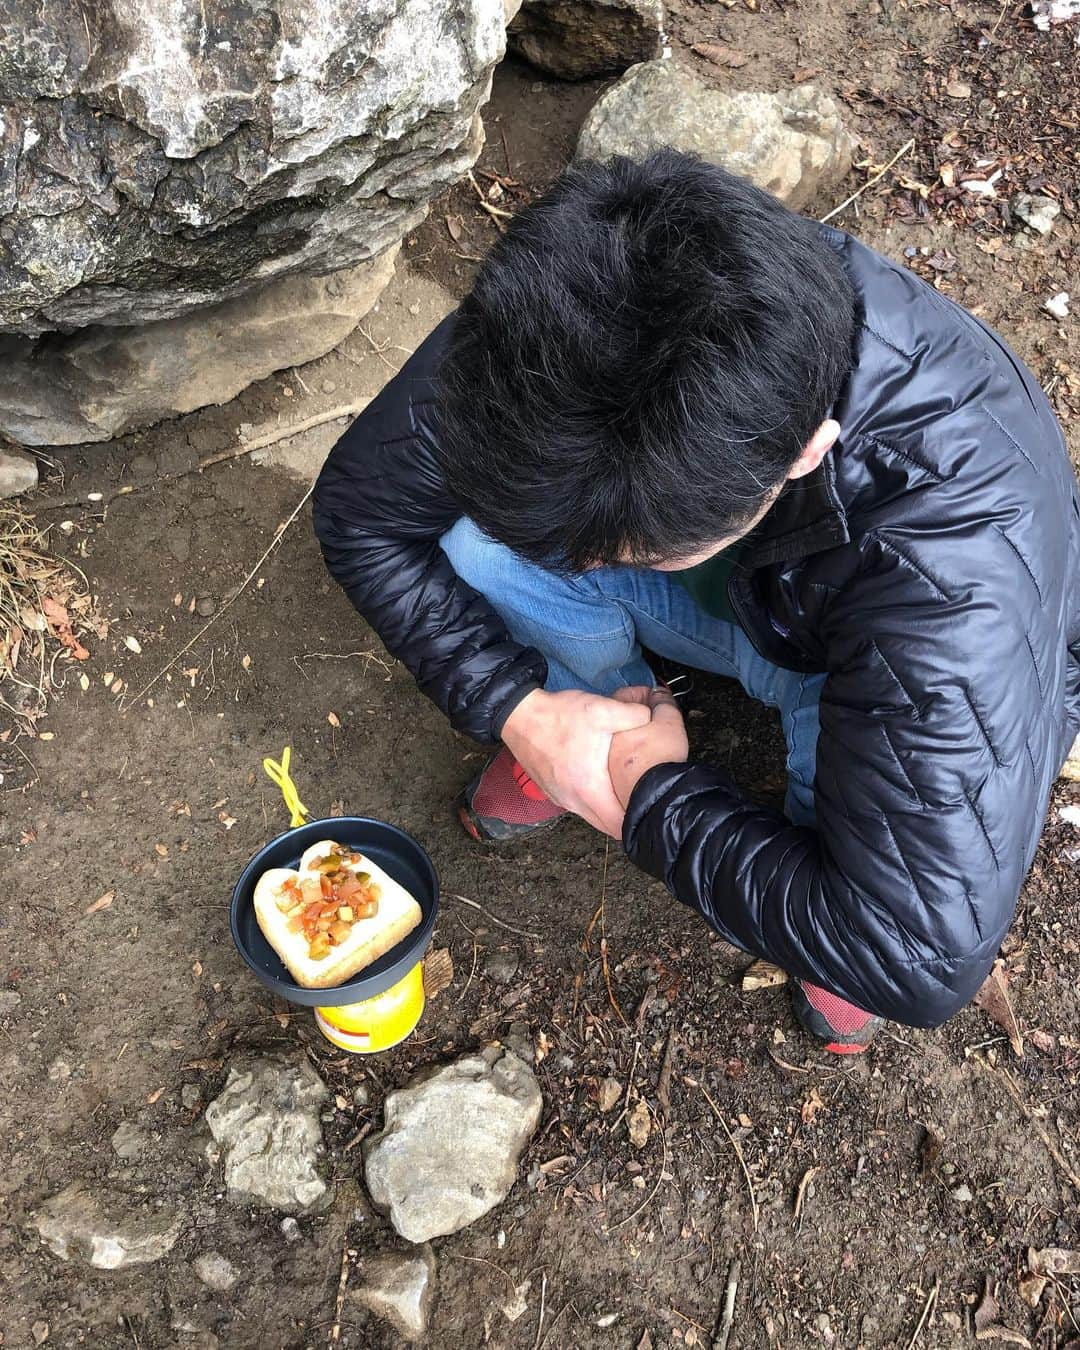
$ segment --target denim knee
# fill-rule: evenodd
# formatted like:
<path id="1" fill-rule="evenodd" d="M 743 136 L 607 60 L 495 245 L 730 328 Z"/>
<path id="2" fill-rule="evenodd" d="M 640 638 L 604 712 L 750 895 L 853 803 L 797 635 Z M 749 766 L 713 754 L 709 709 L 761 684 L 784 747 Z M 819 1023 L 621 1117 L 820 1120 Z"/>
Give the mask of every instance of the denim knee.
<path id="1" fill-rule="evenodd" d="M 488 588 L 484 583 L 490 581 L 496 573 L 500 555 L 508 552 L 505 548 L 479 530 L 470 518 L 462 516 L 440 539 L 440 546 L 449 559 L 455 572 L 472 587 L 484 594 L 488 594 Z"/>

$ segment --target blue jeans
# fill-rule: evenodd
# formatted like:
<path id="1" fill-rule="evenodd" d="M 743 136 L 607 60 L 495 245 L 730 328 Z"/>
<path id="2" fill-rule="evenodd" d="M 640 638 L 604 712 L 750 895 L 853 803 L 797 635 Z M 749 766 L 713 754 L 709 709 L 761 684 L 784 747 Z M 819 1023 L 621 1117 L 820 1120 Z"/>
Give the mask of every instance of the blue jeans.
<path id="1" fill-rule="evenodd" d="M 814 783 L 822 674 L 804 675 L 775 666 L 760 656 L 739 627 L 704 612 L 668 572 L 622 567 L 599 569 L 565 579 L 526 561 L 480 532 L 468 518 L 462 518 L 441 538 L 441 545 L 458 574 L 485 597 L 504 620 L 513 639 L 541 650 L 548 662 L 547 690 L 582 689 L 609 695 L 625 685 L 655 685 L 655 676 L 642 656 L 642 646 L 683 665 L 738 680 L 750 696 L 779 710 L 787 746 L 788 787 L 785 810 L 794 825 L 814 825 Z"/>

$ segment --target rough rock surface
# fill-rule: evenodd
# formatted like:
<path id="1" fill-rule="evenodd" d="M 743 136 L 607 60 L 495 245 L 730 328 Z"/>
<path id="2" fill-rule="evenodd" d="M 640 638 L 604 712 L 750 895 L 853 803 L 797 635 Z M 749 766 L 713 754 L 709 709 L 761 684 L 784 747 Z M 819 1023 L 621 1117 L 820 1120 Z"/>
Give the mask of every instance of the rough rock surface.
<path id="1" fill-rule="evenodd" d="M 1050 233 L 1061 210 L 1059 202 L 1054 198 L 1041 194 L 1020 193 L 1015 196 L 1010 203 L 1013 213 L 1032 230 L 1041 235 L 1046 235 Z"/>
<path id="2" fill-rule="evenodd" d="M 206 4 L 201 0 L 102 0 L 90 5 L 0 3 L 0 330 L 34 337 L 51 329 L 69 331 L 95 323 L 127 325 L 172 317 L 240 294 L 276 276 L 336 271 L 382 253 L 423 217 L 429 198 L 473 164 L 483 137 L 478 113 L 505 45 L 503 0 L 266 0 L 258 4 Z"/>
<path id="3" fill-rule="evenodd" d="M 662 0 L 526 0 L 508 31 L 511 48 L 536 67 L 559 78 L 573 80 L 621 72 L 634 64 L 660 57 L 664 40 L 664 12 Z"/>
<path id="4" fill-rule="evenodd" d="M 417 1074 L 409 1085 L 386 1096 L 384 1130 L 365 1144 L 365 1181 L 374 1204 L 387 1211 L 398 1234 L 415 1244 L 456 1231 L 475 1221 L 505 1198 L 516 1177 L 519 1157 L 536 1128 L 542 1111 L 542 1095 L 532 1070 L 514 1054 L 492 1046 L 482 1053 L 464 1056 L 445 1066 Z"/>
<path id="5" fill-rule="evenodd" d="M 200 1254 L 193 1262 L 194 1271 L 201 1282 L 209 1288 L 218 1292 L 226 1292 L 234 1286 L 239 1278 L 239 1273 L 229 1260 L 219 1252 L 211 1251 Z"/>
<path id="6" fill-rule="evenodd" d="M 279 370 L 315 360 L 339 344 L 368 312 L 393 274 L 397 244 L 376 259 L 325 276 L 287 276 L 239 297 L 175 318 L 125 327 L 99 327 L 42 345 L 0 334 L 0 432 L 25 445 L 52 445 L 102 441 L 209 404 L 224 404 L 251 383 Z"/>
<path id="7" fill-rule="evenodd" d="M 175 1211 L 138 1209 L 139 1202 L 117 1193 L 91 1192 L 80 1183 L 74 1183 L 45 1202 L 32 1218 L 41 1238 L 56 1255 L 66 1260 L 77 1259 L 99 1269 L 115 1270 L 159 1260 L 172 1249 L 182 1230 L 182 1219 Z"/>
<path id="8" fill-rule="evenodd" d="M 208 1145 L 208 1156 L 220 1152 L 230 1199 L 254 1201 L 286 1211 L 306 1214 L 327 1204 L 330 1194 L 318 1167 L 323 1145 L 319 1110 L 328 1095 L 328 1089 L 305 1058 L 290 1061 L 262 1057 L 242 1069 L 232 1068 L 222 1093 L 206 1108 L 205 1117 L 217 1146 Z"/>
<path id="9" fill-rule="evenodd" d="M 353 1296 L 359 1304 L 377 1316 L 385 1319 L 407 1340 L 418 1340 L 425 1334 L 434 1293 L 436 1261 L 429 1245 L 425 1244 L 418 1249 L 382 1253 L 364 1260 L 362 1268 L 363 1283 L 355 1289 Z"/>
<path id="10" fill-rule="evenodd" d="M 38 483 L 38 471 L 37 462 L 30 456 L 17 449 L 0 445 L 0 499 L 11 497 L 33 489 Z M 3 431 L 3 418 L 0 410 L 0 431 Z M 0 373 L 0 383 L 4 379 Z"/>
<path id="11" fill-rule="evenodd" d="M 680 151 L 695 152 L 770 191 L 796 210 L 820 192 L 836 186 L 850 168 L 853 143 L 834 100 L 812 85 L 800 85 L 776 93 L 752 92 L 727 93 L 670 60 L 646 62 L 630 69 L 593 107 L 580 132 L 577 157 L 603 160 L 616 153 L 640 158 L 668 143 Z"/>

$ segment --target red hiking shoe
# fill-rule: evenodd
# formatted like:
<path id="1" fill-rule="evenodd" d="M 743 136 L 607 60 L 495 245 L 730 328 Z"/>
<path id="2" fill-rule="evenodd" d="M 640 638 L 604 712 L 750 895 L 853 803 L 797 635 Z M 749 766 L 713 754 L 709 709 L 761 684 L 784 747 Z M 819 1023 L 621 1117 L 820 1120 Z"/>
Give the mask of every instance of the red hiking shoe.
<path id="1" fill-rule="evenodd" d="M 793 1010 L 799 1023 L 813 1035 L 825 1041 L 825 1048 L 833 1053 L 849 1054 L 862 1053 L 883 1024 L 884 1019 L 864 1011 L 821 988 L 803 981 L 793 981 L 791 985 Z"/>
<path id="2" fill-rule="evenodd" d="M 567 813 L 544 795 L 507 748 L 502 748 L 489 762 L 463 793 L 458 803 L 458 815 L 466 831 L 475 839 L 482 842 L 508 842 L 552 824 Z"/>

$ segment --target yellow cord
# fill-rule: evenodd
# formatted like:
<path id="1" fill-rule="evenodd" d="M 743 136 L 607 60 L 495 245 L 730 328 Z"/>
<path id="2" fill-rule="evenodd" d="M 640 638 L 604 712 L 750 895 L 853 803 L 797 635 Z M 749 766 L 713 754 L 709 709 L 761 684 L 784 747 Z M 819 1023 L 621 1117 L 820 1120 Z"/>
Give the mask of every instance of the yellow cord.
<path id="1" fill-rule="evenodd" d="M 295 828 L 306 823 L 308 816 L 307 809 L 300 800 L 297 788 L 289 773 L 291 747 L 286 746 L 283 751 L 280 763 L 268 757 L 263 759 L 263 768 L 268 777 L 280 788 L 285 804 L 290 813 L 290 828 Z"/>

